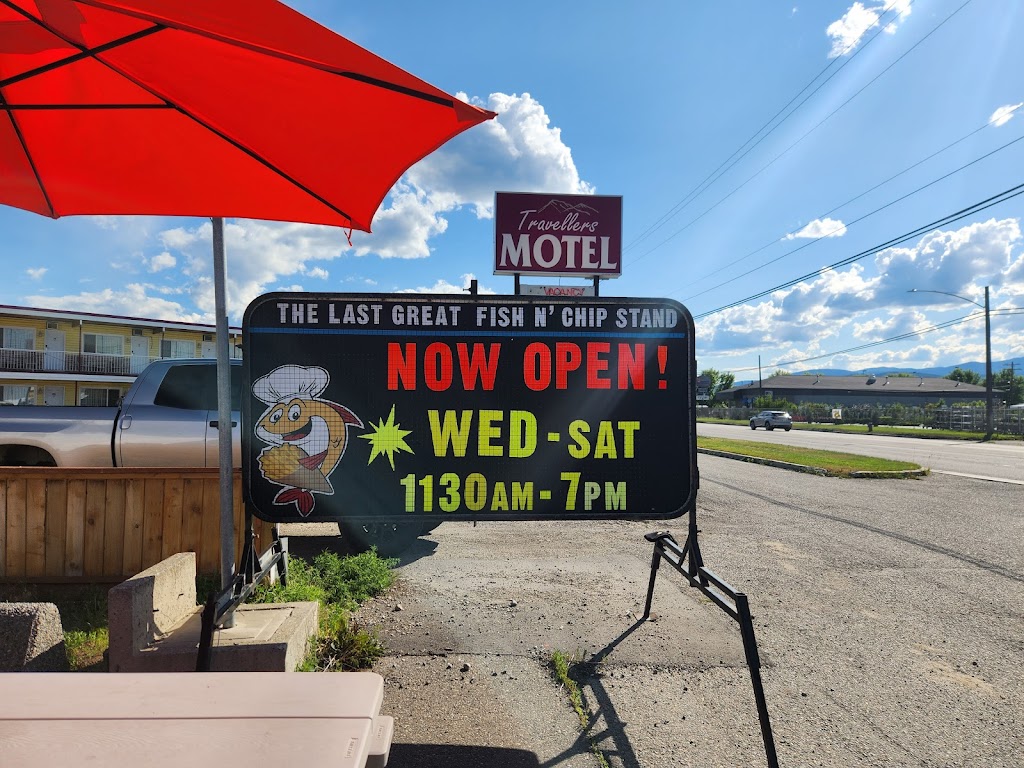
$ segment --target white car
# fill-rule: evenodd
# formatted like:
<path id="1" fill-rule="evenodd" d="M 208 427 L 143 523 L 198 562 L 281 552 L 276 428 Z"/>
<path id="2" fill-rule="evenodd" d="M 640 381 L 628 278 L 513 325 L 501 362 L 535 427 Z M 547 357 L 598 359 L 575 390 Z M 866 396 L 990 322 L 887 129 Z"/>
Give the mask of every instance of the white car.
<path id="1" fill-rule="evenodd" d="M 763 426 L 767 431 L 771 431 L 776 427 L 781 427 L 786 431 L 790 431 L 792 427 L 792 419 L 790 414 L 785 411 L 779 411 L 765 410 L 752 417 L 749 422 L 750 428 L 755 431 L 758 426 Z"/>

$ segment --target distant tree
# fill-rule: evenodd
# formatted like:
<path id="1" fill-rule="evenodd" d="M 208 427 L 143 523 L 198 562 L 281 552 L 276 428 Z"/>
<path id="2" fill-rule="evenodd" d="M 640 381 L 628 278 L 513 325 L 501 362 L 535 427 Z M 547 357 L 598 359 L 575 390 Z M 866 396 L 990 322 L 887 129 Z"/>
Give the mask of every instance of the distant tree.
<path id="1" fill-rule="evenodd" d="M 953 371 L 943 378 L 955 381 L 976 385 L 982 384 L 982 378 L 980 374 L 972 371 L 956 367 Z"/>
<path id="2" fill-rule="evenodd" d="M 894 372 L 886 375 L 891 378 L 916 378 L 917 376 L 916 374 L 903 372 Z"/>
<path id="3" fill-rule="evenodd" d="M 717 369 L 709 368 L 699 372 L 699 376 L 707 376 L 710 381 L 710 387 L 709 391 L 710 401 L 714 402 L 721 391 L 731 388 L 735 382 L 735 375 L 732 373 L 719 372 Z"/>
<path id="4" fill-rule="evenodd" d="M 1004 397 L 1008 405 L 1012 405 L 1024 402 L 1024 376 L 1014 375 L 1013 369 L 1005 369 L 993 375 L 993 387 L 1004 391 Z"/>
<path id="5" fill-rule="evenodd" d="M 780 376 L 787 376 L 792 374 L 790 372 L 783 369 L 778 369 L 770 374 L 768 378 L 772 378 Z"/>

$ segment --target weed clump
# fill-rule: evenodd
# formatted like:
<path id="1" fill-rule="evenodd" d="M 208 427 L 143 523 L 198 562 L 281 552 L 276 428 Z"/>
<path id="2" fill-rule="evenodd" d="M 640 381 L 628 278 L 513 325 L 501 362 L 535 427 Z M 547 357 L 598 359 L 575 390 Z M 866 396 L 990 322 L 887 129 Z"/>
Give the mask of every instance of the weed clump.
<path id="1" fill-rule="evenodd" d="M 384 649 L 377 636 L 362 629 L 349 615 L 362 603 L 384 592 L 393 585 L 395 578 L 393 568 L 398 560 L 380 558 L 373 550 L 342 558 L 334 553 L 321 553 L 308 562 L 300 558 L 289 556 L 287 585 L 260 585 L 249 599 L 253 603 L 271 603 L 315 601 L 321 605 L 318 633 L 300 671 L 352 671 L 369 668 L 383 654 Z"/>

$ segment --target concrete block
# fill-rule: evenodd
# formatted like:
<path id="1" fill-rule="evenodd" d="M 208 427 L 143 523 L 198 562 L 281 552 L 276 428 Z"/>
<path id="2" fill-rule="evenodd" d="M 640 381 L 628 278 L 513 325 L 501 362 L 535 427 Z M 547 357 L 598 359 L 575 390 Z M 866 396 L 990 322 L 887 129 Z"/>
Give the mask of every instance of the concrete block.
<path id="1" fill-rule="evenodd" d="M 196 556 L 193 551 L 173 555 L 111 589 L 108 594 L 108 621 L 109 641 L 108 662 L 110 671 L 133 671 L 133 658 L 138 650 L 145 648 L 180 625 L 198 610 L 196 603 Z"/>
<path id="2" fill-rule="evenodd" d="M 110 672 L 190 672 L 195 670 L 201 629 L 202 606 L 197 606 L 195 586 L 196 562 L 194 553 L 181 553 L 172 556 L 110 590 L 108 597 L 109 648 L 108 667 Z M 235 611 L 235 627 L 215 631 L 211 664 L 212 671 L 294 671 L 304 658 L 310 641 L 317 632 L 319 604 L 313 602 L 242 605 Z"/>
<path id="3" fill-rule="evenodd" d="M 52 603 L 0 603 L 0 671 L 7 672 L 23 671 L 36 672 L 68 671 L 69 667 L 64 642 L 64 635 L 58 608 Z"/>

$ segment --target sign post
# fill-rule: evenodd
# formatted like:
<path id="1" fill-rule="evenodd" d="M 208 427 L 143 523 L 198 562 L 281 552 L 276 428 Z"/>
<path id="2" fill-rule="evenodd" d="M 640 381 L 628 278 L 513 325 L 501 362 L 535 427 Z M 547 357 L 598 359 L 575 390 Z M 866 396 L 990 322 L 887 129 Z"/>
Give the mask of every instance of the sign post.
<path id="1" fill-rule="evenodd" d="M 694 510 L 697 487 L 693 319 L 683 306 L 671 300 L 387 294 L 372 295 L 277 293 L 259 297 L 247 309 L 243 323 L 245 387 L 242 407 L 244 489 L 254 514 L 268 521 L 388 519 L 402 521 L 478 520 L 669 519 Z"/>

